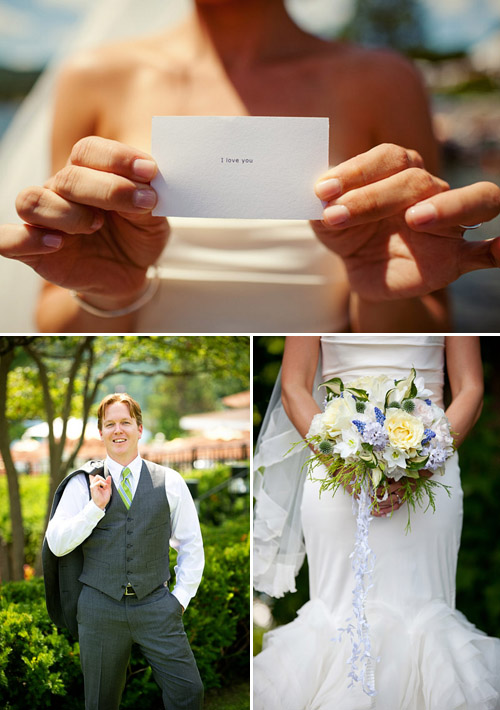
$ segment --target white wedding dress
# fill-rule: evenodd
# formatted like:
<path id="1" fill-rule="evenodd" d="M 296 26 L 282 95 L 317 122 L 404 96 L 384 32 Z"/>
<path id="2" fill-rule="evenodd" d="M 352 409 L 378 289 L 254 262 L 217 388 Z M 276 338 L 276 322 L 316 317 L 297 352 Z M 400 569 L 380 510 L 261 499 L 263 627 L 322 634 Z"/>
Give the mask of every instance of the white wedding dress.
<path id="1" fill-rule="evenodd" d="M 199 219 L 170 218 L 172 232 L 159 262 L 160 289 L 154 300 L 140 311 L 136 329 L 140 332 L 222 332 L 237 333 L 260 332 L 344 332 L 348 327 L 348 286 L 344 268 L 339 258 L 318 241 L 307 221 L 275 220 Z"/>
<path id="2" fill-rule="evenodd" d="M 491 710 L 500 708 L 500 640 L 487 637 L 455 609 L 455 578 L 462 523 L 462 494 L 457 454 L 449 460 L 441 482 L 451 486 L 451 498 L 442 488 L 436 495 L 436 512 L 419 510 L 411 515 L 411 531 L 405 535 L 407 512 L 404 507 L 388 518 L 372 518 L 368 540 L 376 556 L 373 583 L 366 606 L 373 656 L 381 658 L 375 666 L 376 697 L 370 698 L 358 686 L 348 690 L 350 639 L 335 640 L 351 613 L 354 578 L 349 557 L 354 547 L 356 525 L 350 496 L 341 490 L 333 497 L 328 492 L 319 497 L 319 484 L 306 479 L 303 485 L 301 520 L 309 566 L 310 600 L 299 611 L 295 620 L 264 635 L 264 650 L 254 660 L 254 710 L 362 710 L 375 707 L 380 710 Z M 407 375 L 412 364 L 434 394 L 435 403 L 442 405 L 444 341 L 440 336 L 420 337 L 322 336 L 322 380 L 339 375 L 345 383 L 362 375 L 387 374 L 399 379 Z M 271 561 L 279 542 L 267 536 L 260 549 L 257 532 L 256 551 L 269 559 L 253 562 L 259 573 L 256 587 L 281 595 L 285 585 L 272 574 L 280 553 Z M 272 505 L 263 492 L 266 482 L 257 491 L 256 515 L 265 515 L 266 506 Z"/>

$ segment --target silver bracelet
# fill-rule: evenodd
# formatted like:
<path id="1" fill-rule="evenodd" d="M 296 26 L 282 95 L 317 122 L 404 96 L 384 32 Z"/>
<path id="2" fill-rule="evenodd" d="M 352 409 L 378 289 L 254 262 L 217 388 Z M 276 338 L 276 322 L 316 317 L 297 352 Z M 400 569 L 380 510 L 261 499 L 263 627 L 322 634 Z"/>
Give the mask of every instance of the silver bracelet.
<path id="1" fill-rule="evenodd" d="M 462 229 L 467 230 L 474 230 L 480 228 L 483 224 L 483 222 L 482 222 L 472 225 L 465 225 L 461 224 L 458 226 Z"/>
<path id="2" fill-rule="evenodd" d="M 80 307 L 85 311 L 95 316 L 102 318 L 114 318 L 130 314 L 138 310 L 152 299 L 158 289 L 160 282 L 157 267 L 150 267 L 152 274 L 148 277 L 148 281 L 146 287 L 140 296 L 132 303 L 122 308 L 113 310 L 107 310 L 99 308 L 88 303 L 75 291 L 71 291 L 72 296 Z"/>

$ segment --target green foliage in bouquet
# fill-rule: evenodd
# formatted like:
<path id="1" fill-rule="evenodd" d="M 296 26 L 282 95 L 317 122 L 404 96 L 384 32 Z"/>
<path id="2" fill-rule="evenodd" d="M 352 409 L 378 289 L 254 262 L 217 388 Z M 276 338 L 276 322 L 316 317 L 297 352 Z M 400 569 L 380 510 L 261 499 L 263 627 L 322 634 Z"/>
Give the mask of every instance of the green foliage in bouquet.
<path id="1" fill-rule="evenodd" d="M 359 496 L 368 476 L 371 476 L 370 465 L 373 461 L 362 461 L 357 464 L 345 465 L 338 457 L 332 457 L 328 462 L 323 455 L 314 455 L 306 464 L 313 470 L 316 466 L 323 465 L 327 468 L 328 473 L 326 477 L 320 478 L 314 478 L 311 474 L 311 480 L 320 483 L 320 495 L 326 491 L 331 491 L 333 496 L 341 486 L 355 497 Z M 440 482 L 416 473 L 416 475 L 402 477 L 398 483 L 402 491 L 398 494 L 402 504 L 407 502 L 407 521 L 405 532 L 411 531 L 411 513 L 416 511 L 417 506 L 424 508 L 425 513 L 430 507 L 434 513 L 436 511 L 435 494 L 437 488 L 444 488 L 450 496 L 450 487 Z M 380 503 L 390 492 L 391 480 L 383 475 L 376 489 L 371 509 L 378 512 L 380 508 Z"/>

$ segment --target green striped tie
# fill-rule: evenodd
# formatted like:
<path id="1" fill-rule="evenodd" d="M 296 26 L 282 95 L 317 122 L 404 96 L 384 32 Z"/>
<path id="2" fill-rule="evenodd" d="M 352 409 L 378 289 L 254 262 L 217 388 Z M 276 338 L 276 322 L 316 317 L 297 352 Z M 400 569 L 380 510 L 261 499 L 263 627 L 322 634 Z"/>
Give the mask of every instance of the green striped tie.
<path id="1" fill-rule="evenodd" d="M 123 502 L 126 508 L 129 509 L 132 501 L 132 493 L 130 483 L 131 470 L 127 467 L 122 470 L 121 477 L 121 481 L 119 486 L 118 491 Z"/>

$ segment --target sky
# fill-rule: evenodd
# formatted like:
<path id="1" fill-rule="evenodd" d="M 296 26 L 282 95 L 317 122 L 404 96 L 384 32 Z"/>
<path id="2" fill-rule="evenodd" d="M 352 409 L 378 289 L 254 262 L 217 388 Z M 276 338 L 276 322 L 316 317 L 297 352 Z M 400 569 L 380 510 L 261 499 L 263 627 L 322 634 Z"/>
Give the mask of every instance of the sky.
<path id="1" fill-rule="evenodd" d="M 38 67 L 47 62 L 54 50 L 67 35 L 68 29 L 77 22 L 91 4 L 90 0 L 0 0 L 0 64 L 20 68 Z M 494 29 L 500 29 L 500 0 L 420 0 L 425 10 L 428 43 L 433 48 L 446 50 L 466 49 L 487 36 Z M 289 4 L 304 16 L 303 24 L 312 28 L 321 24 L 329 33 L 338 29 L 349 19 L 355 0 L 289 0 Z M 141 7 L 147 11 L 147 0 L 142 0 Z M 164 2 L 176 2 L 176 0 L 164 0 Z M 95 0 L 102 3 L 106 0 Z"/>
<path id="2" fill-rule="evenodd" d="M 0 63 L 9 66 L 20 69 L 37 67 L 44 65 L 69 29 L 80 17 L 86 6 L 86 0 L 0 0 Z"/>

